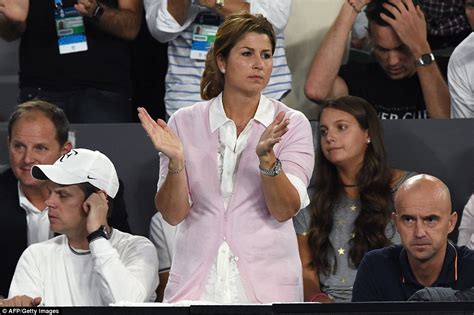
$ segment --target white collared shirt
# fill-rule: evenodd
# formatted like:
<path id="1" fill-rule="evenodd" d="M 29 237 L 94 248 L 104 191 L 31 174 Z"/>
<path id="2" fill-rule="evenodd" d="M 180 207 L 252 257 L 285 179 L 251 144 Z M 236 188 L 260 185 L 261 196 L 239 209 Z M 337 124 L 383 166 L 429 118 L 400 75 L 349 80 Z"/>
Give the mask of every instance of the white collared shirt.
<path id="1" fill-rule="evenodd" d="M 54 233 L 50 229 L 50 224 L 48 216 L 48 208 L 40 210 L 32 204 L 24 194 L 22 190 L 19 181 L 18 183 L 18 187 L 19 203 L 20 207 L 24 209 L 26 213 L 27 225 L 27 242 L 28 246 L 37 243 L 45 241 L 53 237 Z"/>
<path id="2" fill-rule="evenodd" d="M 223 106 L 221 93 L 211 105 L 209 114 L 210 126 L 212 132 L 218 131 L 218 156 L 217 158 L 221 191 L 224 197 L 225 212 L 233 193 L 238 163 L 242 152 L 247 145 L 250 133 L 255 121 L 258 121 L 267 127 L 271 124 L 275 116 L 275 110 L 268 98 L 262 95 L 261 96 L 257 110 L 255 114 L 238 137 L 236 124 L 226 116 Z M 250 302 L 245 293 L 237 266 L 236 262 L 238 258 L 233 254 L 231 249 L 227 242 L 223 241 L 218 250 L 215 261 L 209 274 L 203 295 L 201 296 L 201 300 L 210 301 L 220 303 L 248 303 Z M 301 202 L 300 209 L 306 207 L 309 202 L 305 184 L 297 177 L 291 174 L 285 173 L 287 177 L 299 193 Z"/>

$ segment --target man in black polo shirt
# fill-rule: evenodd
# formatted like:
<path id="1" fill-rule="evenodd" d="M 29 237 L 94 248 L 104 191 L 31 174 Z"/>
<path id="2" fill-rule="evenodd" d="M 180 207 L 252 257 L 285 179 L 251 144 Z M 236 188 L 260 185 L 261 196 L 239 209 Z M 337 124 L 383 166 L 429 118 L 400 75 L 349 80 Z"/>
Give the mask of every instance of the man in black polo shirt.
<path id="1" fill-rule="evenodd" d="M 457 247 L 449 242 L 447 236 L 454 229 L 457 219 L 457 213 L 451 211 L 451 202 L 449 190 L 439 179 L 428 175 L 417 175 L 407 180 L 400 188 L 395 197 L 395 211 L 392 215 L 402 244 L 386 248 L 371 251 L 365 255 L 359 267 L 353 289 L 352 302 L 367 301 L 404 301 L 409 299 L 415 292 L 426 287 L 448 287 L 458 291 L 474 287 L 474 252 L 465 247 Z"/>

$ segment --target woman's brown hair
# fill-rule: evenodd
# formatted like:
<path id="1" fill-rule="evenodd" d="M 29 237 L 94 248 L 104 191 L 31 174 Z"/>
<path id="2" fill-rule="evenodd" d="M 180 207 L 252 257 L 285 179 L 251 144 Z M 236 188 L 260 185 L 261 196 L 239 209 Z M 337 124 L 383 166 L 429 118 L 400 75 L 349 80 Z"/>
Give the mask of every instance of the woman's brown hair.
<path id="1" fill-rule="evenodd" d="M 323 103 L 320 115 L 327 108 L 332 108 L 349 113 L 356 119 L 362 129 L 367 130 L 371 141 L 366 150 L 362 166 L 357 175 L 357 185 L 361 207 L 353 228 L 354 236 L 349 242 L 350 248 L 349 253 L 350 263 L 357 269 L 365 253 L 370 250 L 387 246 L 390 242 L 385 233 L 387 225 L 390 224 L 390 218 L 392 201 L 391 186 L 391 171 L 388 164 L 383 139 L 383 130 L 377 114 L 371 105 L 361 98 L 350 96 L 345 96 Z M 337 258 L 329 237 L 334 225 L 334 213 L 337 202 L 344 191 L 336 166 L 326 159 L 319 144 L 316 155 L 317 157 L 315 169 L 315 193 L 313 197 L 311 211 L 311 222 L 308 240 L 312 255 L 312 266 L 319 272 L 326 274 L 335 273 L 337 269 Z"/>
<path id="2" fill-rule="evenodd" d="M 266 34 L 270 40 L 272 47 L 272 55 L 275 51 L 276 39 L 275 34 L 272 26 L 268 20 L 261 15 L 252 15 L 245 11 L 228 16 L 218 30 L 216 36 L 213 48 L 210 49 L 207 55 L 203 75 L 200 86 L 201 99 L 208 100 L 213 98 L 223 91 L 225 81 L 224 76 L 219 70 L 217 62 L 219 56 L 227 60 L 231 49 L 248 33 L 253 32 L 261 34 Z"/>

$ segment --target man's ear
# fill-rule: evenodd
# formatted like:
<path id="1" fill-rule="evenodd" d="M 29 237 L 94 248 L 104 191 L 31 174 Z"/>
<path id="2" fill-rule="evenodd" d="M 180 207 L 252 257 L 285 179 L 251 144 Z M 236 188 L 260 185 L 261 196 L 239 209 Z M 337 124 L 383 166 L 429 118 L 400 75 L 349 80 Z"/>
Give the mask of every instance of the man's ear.
<path id="1" fill-rule="evenodd" d="M 63 154 L 67 153 L 72 150 L 72 143 L 70 141 L 66 141 L 63 146 L 61 152 L 61 154 Z"/>
<path id="2" fill-rule="evenodd" d="M 449 229 L 448 233 L 451 233 L 454 229 L 456 225 L 458 216 L 456 211 L 455 213 L 455 211 L 451 213 L 449 219 Z"/>

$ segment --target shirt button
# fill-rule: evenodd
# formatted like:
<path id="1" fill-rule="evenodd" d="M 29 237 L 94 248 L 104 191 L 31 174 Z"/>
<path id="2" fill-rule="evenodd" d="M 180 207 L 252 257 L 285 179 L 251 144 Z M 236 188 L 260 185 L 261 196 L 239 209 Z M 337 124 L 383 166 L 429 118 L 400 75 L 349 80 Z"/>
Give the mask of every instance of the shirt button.
<path id="1" fill-rule="evenodd" d="M 239 261 L 239 257 L 238 256 L 234 256 L 234 259 L 236 262 Z"/>

